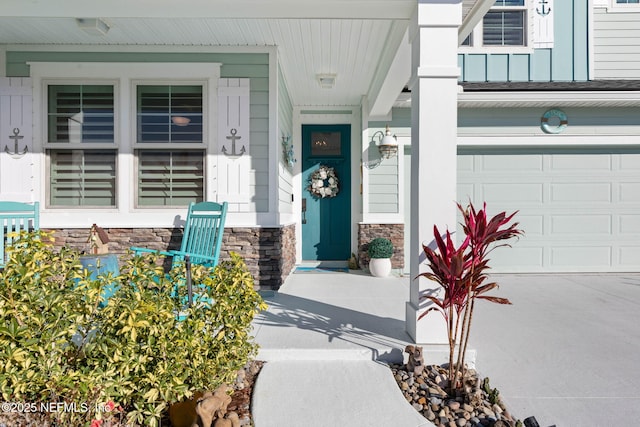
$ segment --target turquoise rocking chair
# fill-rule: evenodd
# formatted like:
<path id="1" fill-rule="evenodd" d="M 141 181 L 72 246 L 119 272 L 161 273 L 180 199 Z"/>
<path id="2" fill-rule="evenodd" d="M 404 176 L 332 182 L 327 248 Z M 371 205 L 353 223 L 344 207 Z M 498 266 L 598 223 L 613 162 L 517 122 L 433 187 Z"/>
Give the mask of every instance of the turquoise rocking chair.
<path id="1" fill-rule="evenodd" d="M 159 251 L 146 248 L 130 247 L 136 255 L 143 253 L 158 253 L 172 258 L 172 267 L 179 263 L 184 262 L 186 256 L 188 256 L 191 264 L 202 265 L 208 267 L 214 267 L 218 264 L 227 210 L 227 202 L 219 203 L 205 201 L 198 203 L 192 202 L 189 206 L 184 228 L 184 232 L 180 250 Z"/>
<path id="2" fill-rule="evenodd" d="M 0 201 L 0 269 L 4 268 L 6 260 L 5 247 L 11 245 L 14 239 L 13 233 L 19 233 L 23 231 L 35 231 L 39 230 L 39 202 L 31 204 L 9 201 Z"/>
<path id="3" fill-rule="evenodd" d="M 190 306 L 195 302 L 210 304 L 214 302 L 193 291 L 191 281 L 191 274 L 190 265 L 194 264 L 209 267 L 214 267 L 218 264 L 227 210 L 227 201 L 220 204 L 213 202 L 204 202 L 196 203 L 192 202 L 189 207 L 184 227 L 184 233 L 180 250 L 160 251 L 137 247 L 130 248 L 137 255 L 144 253 L 157 253 L 172 258 L 172 267 L 184 262 L 186 267 L 186 284 L 188 290 L 188 294 L 182 304 Z M 178 321 L 183 321 L 186 317 L 186 312 L 182 310 L 176 313 Z M 184 283 L 176 283 L 174 293 L 178 293 L 178 287 L 186 285 Z"/>

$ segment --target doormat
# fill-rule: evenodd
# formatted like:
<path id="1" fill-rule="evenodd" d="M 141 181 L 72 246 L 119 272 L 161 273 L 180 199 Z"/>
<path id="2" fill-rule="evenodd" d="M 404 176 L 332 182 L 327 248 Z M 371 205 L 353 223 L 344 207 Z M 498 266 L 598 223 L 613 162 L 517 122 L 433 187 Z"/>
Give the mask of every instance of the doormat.
<path id="1" fill-rule="evenodd" d="M 308 267 L 299 266 L 294 270 L 294 274 L 320 273 L 336 273 L 334 272 L 348 273 L 349 269 L 346 267 L 322 267 L 324 266 Z"/>

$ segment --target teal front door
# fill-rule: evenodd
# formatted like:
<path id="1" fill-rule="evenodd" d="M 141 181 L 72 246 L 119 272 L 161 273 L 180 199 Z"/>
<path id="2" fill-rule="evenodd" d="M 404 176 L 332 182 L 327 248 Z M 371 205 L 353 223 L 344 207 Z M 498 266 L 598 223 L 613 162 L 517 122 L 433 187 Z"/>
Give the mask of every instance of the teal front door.
<path id="1" fill-rule="evenodd" d="M 304 260 L 346 260 L 350 257 L 351 217 L 350 142 L 350 125 L 302 125 L 302 211 L 302 255 Z"/>

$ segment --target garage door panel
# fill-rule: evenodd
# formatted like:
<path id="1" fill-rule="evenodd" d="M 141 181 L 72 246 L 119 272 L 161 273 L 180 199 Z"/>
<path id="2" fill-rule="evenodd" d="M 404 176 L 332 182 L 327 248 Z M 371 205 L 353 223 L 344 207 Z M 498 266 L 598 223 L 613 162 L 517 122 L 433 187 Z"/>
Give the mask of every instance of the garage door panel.
<path id="1" fill-rule="evenodd" d="M 571 235 L 581 234 L 590 235 L 597 234 L 610 235 L 612 232 L 612 219 L 610 215 L 550 215 L 551 229 L 552 234 Z"/>
<path id="2" fill-rule="evenodd" d="M 514 219 L 519 223 L 519 228 L 525 230 L 525 238 L 529 238 L 537 236 L 544 236 L 544 215 L 524 215 L 519 212 Z M 513 209 L 505 211 L 509 214 L 516 210 Z"/>
<path id="3" fill-rule="evenodd" d="M 474 170 L 474 156 L 460 156 L 459 155 L 457 164 L 458 172 L 473 172 Z"/>
<path id="4" fill-rule="evenodd" d="M 560 171 L 583 172 L 588 174 L 595 170 L 604 171 L 609 171 L 612 167 L 612 161 L 611 156 L 607 155 L 591 154 L 593 155 L 585 154 L 578 156 L 562 155 L 552 155 L 550 159 L 550 163 L 552 171 Z"/>
<path id="5" fill-rule="evenodd" d="M 619 216 L 619 221 L 620 227 L 619 229 L 620 233 L 627 234 L 640 234 L 640 214 L 624 214 Z"/>
<path id="6" fill-rule="evenodd" d="M 516 243 L 510 248 L 499 248 L 489 254 L 490 264 L 495 271 L 506 271 L 510 272 L 525 271 L 538 271 L 544 266 L 544 249 L 542 245 L 537 247 L 521 247 Z M 519 268 L 512 268 L 517 265 Z"/>
<path id="7" fill-rule="evenodd" d="M 626 203 L 636 203 L 640 204 L 640 182 L 628 182 L 622 183 L 619 186 L 620 201 Z"/>
<path id="8" fill-rule="evenodd" d="M 640 247 L 636 246 L 623 246 L 618 249 L 619 257 L 619 261 L 622 266 L 636 267 L 640 261 Z"/>
<path id="9" fill-rule="evenodd" d="M 602 203 L 610 203 L 612 200 L 612 188 L 610 183 L 577 183 L 566 182 L 562 183 L 550 183 L 550 201 L 556 203 L 572 203 L 579 202 Z"/>
<path id="10" fill-rule="evenodd" d="M 507 202 L 510 204 L 524 203 L 533 204 L 540 204 L 543 200 L 544 188 L 542 184 L 534 183 L 487 183 L 482 185 L 482 193 L 483 199 L 490 203 L 503 203 Z"/>
<path id="11" fill-rule="evenodd" d="M 541 155 L 520 155 L 516 156 L 510 155 L 487 155 L 482 157 L 482 170 L 488 172 L 496 172 L 511 175 L 510 171 L 543 172 L 543 159 Z"/>
<path id="12" fill-rule="evenodd" d="M 640 154 L 628 154 L 620 157 L 620 170 L 624 171 L 628 171 L 637 172 L 640 168 Z"/>
<path id="13" fill-rule="evenodd" d="M 551 258 L 550 260 L 552 269 L 558 269 L 559 267 L 568 271 L 573 271 L 582 266 L 589 267 L 611 267 L 611 258 L 612 248 L 609 246 L 558 246 L 551 248 Z"/>
<path id="14" fill-rule="evenodd" d="M 458 184 L 457 189 L 458 199 L 461 200 L 461 203 L 464 204 L 468 203 L 468 199 L 475 200 L 475 186 L 472 184 Z"/>

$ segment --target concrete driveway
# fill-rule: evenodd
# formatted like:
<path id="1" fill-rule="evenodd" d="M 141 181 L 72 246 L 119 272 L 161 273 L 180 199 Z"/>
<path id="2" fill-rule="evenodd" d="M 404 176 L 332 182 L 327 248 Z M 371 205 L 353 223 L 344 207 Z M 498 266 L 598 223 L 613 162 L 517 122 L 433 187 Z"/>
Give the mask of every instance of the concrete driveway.
<path id="1" fill-rule="evenodd" d="M 513 305 L 501 306 L 484 301 L 478 302 L 470 344 L 477 350 L 477 367 L 481 374 L 490 377 L 492 386 L 498 388 L 513 414 L 523 419 L 533 414 L 542 427 L 553 425 L 560 427 L 632 426 L 640 423 L 640 274 L 573 274 L 569 275 L 493 275 L 501 287 L 492 294 L 509 298 Z"/>

